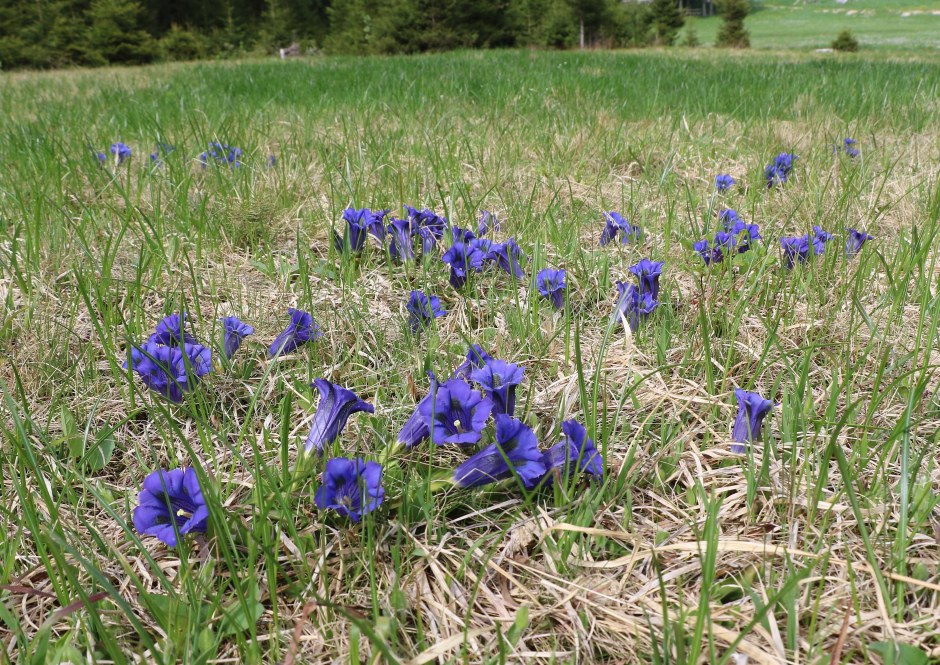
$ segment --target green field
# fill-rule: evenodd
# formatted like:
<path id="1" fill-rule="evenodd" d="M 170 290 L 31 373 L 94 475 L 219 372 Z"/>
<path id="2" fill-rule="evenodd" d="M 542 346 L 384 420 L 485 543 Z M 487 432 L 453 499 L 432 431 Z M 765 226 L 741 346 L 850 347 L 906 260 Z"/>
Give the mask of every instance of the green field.
<path id="1" fill-rule="evenodd" d="M 940 658 L 940 491 L 937 262 L 940 227 L 940 60 L 930 53 L 882 61 L 869 56 L 698 51 L 585 53 L 483 52 L 401 58 L 234 62 L 0 76 L 0 391 L 3 401 L 0 447 L 0 662 L 428 662 L 859 663 L 923 663 Z M 545 449 L 559 441 L 563 419 L 582 422 L 604 458 L 603 478 L 576 477 L 528 492 L 514 479 L 466 490 L 441 482 L 471 452 L 456 445 L 396 448 L 397 433 L 428 390 L 427 370 L 446 380 L 471 344 L 525 369 L 515 411 Z M 502 220 L 494 239 L 515 238 L 526 257 L 522 279 L 491 267 L 455 290 L 438 248 L 402 265 L 371 236 L 361 256 L 333 246 L 345 207 L 391 208 L 398 218 L 405 204 L 429 208 L 472 230 L 483 209 Z M 123 364 L 162 317 L 182 310 L 198 340 L 213 349 L 213 369 L 176 405 L 149 389 Z M 208 533 L 188 535 L 175 550 L 135 530 L 131 517 L 144 479 L 154 470 L 194 466 L 209 512 Z M 361 456 L 384 464 L 385 502 L 358 524 L 315 506 L 326 458 Z M 322 459 L 302 451 L 319 399 L 309 383 L 323 376 L 374 405 L 374 414 L 356 413 Z M 631 335 L 616 316 L 617 282 L 643 257 L 664 262 L 658 308 Z M 715 236 L 725 206 L 761 228 L 762 242 L 707 269 L 691 244 Z M 776 404 L 744 456 L 731 453 L 736 387 L 757 392 Z M 312 312 L 324 336 L 272 361 L 266 349 L 288 322 L 288 306 Z M 787 271 L 779 238 L 809 233 L 815 224 L 834 235 L 823 253 Z M 413 288 L 438 296 L 448 313 L 418 335 L 410 332 L 405 305 Z M 556 313 L 534 286 L 536 272 L 548 266 L 567 269 L 567 305 Z M 618 211 L 645 231 L 641 243 L 599 245 L 605 211 Z M 220 318 L 233 314 L 255 327 L 231 362 L 220 359 Z M 798 155 L 788 183 L 768 190 L 763 169 L 782 151 Z M 196 161 L 212 140 L 243 148 L 240 167 Z M 855 258 L 844 255 L 848 227 L 874 235 Z M 764 46 L 760 22 L 778 10 L 765 8 L 749 19 L 756 46 Z M 121 165 L 106 151 L 119 140 L 134 153 Z M 847 137 L 858 139 L 858 158 L 833 149 Z M 148 156 L 159 142 L 176 146 L 155 165 Z M 738 181 L 727 193 L 714 192 L 720 172 Z"/>
<path id="2" fill-rule="evenodd" d="M 754 3 L 752 13 L 744 22 L 750 34 L 752 47 L 763 49 L 797 49 L 801 50 L 828 48 L 835 37 L 843 30 L 848 29 L 857 37 L 861 49 L 904 49 L 937 51 L 940 47 L 940 3 L 911 0 L 848 0 L 844 5 L 831 0 L 813 2 L 779 2 L 766 0 Z M 720 16 L 704 18 L 690 18 L 687 24 L 695 29 L 701 42 L 705 45 L 713 44 L 722 20 Z"/>

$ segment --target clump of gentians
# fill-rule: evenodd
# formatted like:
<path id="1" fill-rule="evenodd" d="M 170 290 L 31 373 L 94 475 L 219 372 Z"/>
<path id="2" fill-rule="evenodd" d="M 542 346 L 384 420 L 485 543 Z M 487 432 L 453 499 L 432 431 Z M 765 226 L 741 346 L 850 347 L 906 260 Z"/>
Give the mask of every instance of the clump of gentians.
<path id="1" fill-rule="evenodd" d="M 616 313 L 621 320 L 626 320 L 632 333 L 636 332 L 642 322 L 658 307 L 658 303 L 649 292 L 643 293 L 634 285 L 619 281 L 615 283 L 618 291 L 618 299 Z"/>
<path id="2" fill-rule="evenodd" d="M 238 350 L 244 338 L 254 334 L 254 328 L 234 316 L 224 317 L 222 322 L 224 334 L 223 352 L 225 357 L 230 360 Z"/>
<path id="3" fill-rule="evenodd" d="M 858 143 L 856 140 L 848 137 L 846 137 L 843 142 L 843 147 L 845 154 L 849 157 L 853 159 L 860 155 L 860 150 L 856 147 Z"/>
<path id="4" fill-rule="evenodd" d="M 340 251 L 345 251 L 347 247 L 353 252 L 360 253 L 365 246 L 367 237 L 370 233 L 379 240 L 384 241 L 386 235 L 384 223 L 384 218 L 391 211 L 387 210 L 372 211 L 368 208 L 357 209 L 353 208 L 346 208 L 342 214 L 342 218 L 346 223 L 345 236 L 341 236 L 334 230 L 334 246 Z"/>
<path id="5" fill-rule="evenodd" d="M 183 330 L 186 316 L 170 315 L 160 322 L 151 336 L 141 345 L 132 345 L 130 361 L 122 365 L 124 369 L 131 368 L 141 379 L 148 388 L 162 395 L 174 403 L 182 402 L 184 394 L 192 390 L 198 383 L 200 378 L 211 372 L 211 349 L 197 343 L 193 336 Z"/>
<path id="6" fill-rule="evenodd" d="M 524 375 L 524 370 L 517 365 L 492 358 L 485 361 L 482 367 L 472 370 L 470 376 L 471 380 L 480 386 L 493 404 L 492 414 L 501 414 L 514 415 L 516 387 L 521 383 Z"/>
<path id="7" fill-rule="evenodd" d="M 524 272 L 520 264 L 520 259 L 526 258 L 514 238 L 510 238 L 504 242 L 490 244 L 487 252 L 485 256 L 485 260 L 495 262 L 499 268 L 508 274 L 518 279 L 524 277 Z"/>
<path id="8" fill-rule="evenodd" d="M 563 269 L 557 269 L 545 268 L 537 273 L 536 278 L 536 285 L 539 292 L 542 296 L 550 300 L 554 308 L 559 310 L 564 308 L 564 300 L 566 288 L 566 271 Z"/>
<path id="9" fill-rule="evenodd" d="M 758 225 L 748 223 L 739 216 L 735 210 L 726 208 L 719 213 L 719 222 L 723 229 L 715 234 L 713 244 L 706 239 L 700 240 L 693 244 L 693 248 L 702 258 L 706 266 L 722 262 L 726 256 L 744 253 L 750 249 L 753 242 L 762 239 Z"/>
<path id="10" fill-rule="evenodd" d="M 241 166 L 241 159 L 243 152 L 241 148 L 215 141 L 209 143 L 207 150 L 199 155 L 198 160 L 203 167 L 207 167 L 210 161 L 220 164 L 228 165 L 231 168 L 236 168 Z"/>
<path id="11" fill-rule="evenodd" d="M 362 400 L 352 391 L 342 386 L 330 382 L 322 378 L 316 378 L 311 386 L 317 389 L 320 394 L 320 399 L 309 434 L 305 442 L 304 448 L 307 453 L 315 452 L 322 456 L 324 447 L 331 444 L 338 438 L 345 426 L 350 415 L 359 412 L 374 413 L 374 406 Z"/>
<path id="12" fill-rule="evenodd" d="M 207 531 L 209 514 L 196 473 L 193 468 L 180 468 L 167 471 L 161 470 L 151 473 L 144 479 L 138 501 L 138 505 L 133 512 L 133 522 L 136 530 L 141 534 L 154 536 L 170 547 L 177 547 L 178 537 L 194 532 L 203 533 Z"/>
<path id="13" fill-rule="evenodd" d="M 446 315 L 448 312 L 441 307 L 440 299 L 434 295 L 428 296 L 423 291 L 417 290 L 412 290 L 406 308 L 409 314 L 409 321 L 412 332 L 417 333 L 429 326 L 432 321 L 436 318 Z"/>
<path id="14" fill-rule="evenodd" d="M 768 189 L 778 185 L 785 184 L 788 180 L 792 171 L 793 163 L 797 156 L 790 153 L 781 153 L 775 157 L 773 162 L 765 168 L 764 175 Z"/>
<path id="15" fill-rule="evenodd" d="M 642 239 L 643 233 L 641 227 L 633 225 L 618 213 L 613 211 L 604 212 L 605 222 L 605 226 L 600 239 L 600 243 L 603 247 L 620 235 L 621 243 L 626 244 L 638 242 Z"/>
<path id="16" fill-rule="evenodd" d="M 649 294 L 652 300 L 658 300 L 659 288 L 659 282 L 664 262 L 658 262 L 647 259 L 643 259 L 629 268 L 629 271 L 638 278 L 640 286 L 640 295 Z"/>
<path id="17" fill-rule="evenodd" d="M 724 192 L 730 189 L 736 182 L 732 176 L 727 174 L 718 174 L 715 179 L 715 187 L 718 192 Z"/>
<path id="18" fill-rule="evenodd" d="M 812 232 L 803 236 L 783 237 L 780 240 L 787 268 L 791 269 L 798 263 L 805 263 L 809 257 L 824 254 L 826 244 L 833 236 L 818 226 L 814 226 Z"/>
<path id="19" fill-rule="evenodd" d="M 454 370 L 453 377 L 469 380 L 473 370 L 482 367 L 488 361 L 493 358 L 477 344 L 473 344 L 468 349 L 466 356 L 465 361 Z"/>
<path id="20" fill-rule="evenodd" d="M 315 505 L 322 510 L 331 510 L 358 523 L 363 516 L 377 509 L 384 502 L 385 492 L 382 482 L 382 466 L 376 462 L 367 462 L 361 458 L 335 458 L 327 461 L 322 477 L 322 483 L 315 493 Z"/>
<path id="21" fill-rule="evenodd" d="M 432 442 L 437 445 L 454 444 L 465 445 L 477 443 L 481 438 L 484 426 L 493 408 L 493 401 L 474 389 L 463 379 L 453 378 L 436 387 L 433 400 L 422 402 L 419 406 L 419 410 L 431 433 Z"/>
<path id="22" fill-rule="evenodd" d="M 427 233 L 437 241 L 442 240 L 445 232 L 450 226 L 447 219 L 438 215 L 429 209 L 419 210 L 411 206 L 405 205 L 404 208 L 415 232 L 421 236 L 421 229 L 426 229 Z"/>
<path id="23" fill-rule="evenodd" d="M 484 256 L 480 250 L 460 242 L 455 242 L 442 257 L 442 261 L 450 266 L 449 282 L 456 289 L 462 288 L 465 284 L 470 270 L 481 271 L 484 260 Z"/>
<path id="24" fill-rule="evenodd" d="M 846 242 L 846 252 L 847 256 L 851 257 L 859 253 L 866 242 L 875 239 L 870 235 L 868 233 L 851 228 L 846 228 L 848 235 Z"/>
<path id="25" fill-rule="evenodd" d="M 603 476 L 603 458 L 596 448 L 593 440 L 588 437 L 585 428 L 575 420 L 569 420 L 562 423 L 563 439 L 543 454 L 541 460 L 543 465 L 546 469 L 545 484 L 549 485 L 553 483 L 556 477 L 563 479 L 578 472 L 597 477 Z"/>
<path id="26" fill-rule="evenodd" d="M 495 417 L 495 430 L 496 442 L 483 448 L 457 467 L 453 472 L 452 481 L 458 486 L 464 488 L 477 487 L 517 476 L 526 488 L 530 489 L 536 486 L 545 475 L 546 468 L 533 431 L 521 421 L 504 414 L 500 414 Z"/>
<path id="27" fill-rule="evenodd" d="M 110 145 L 110 153 L 115 156 L 116 164 L 121 164 L 132 156 L 132 151 L 130 147 L 122 142 L 118 142 Z"/>
<path id="28" fill-rule="evenodd" d="M 735 393 L 738 404 L 738 411 L 733 425 L 732 438 L 735 443 L 731 447 L 731 451 L 736 454 L 743 454 L 746 449 L 746 445 L 760 439 L 764 419 L 773 407 L 773 402 L 765 399 L 757 393 L 736 388 Z"/>
<path id="29" fill-rule="evenodd" d="M 278 335 L 269 348 L 268 353 L 269 357 L 273 358 L 283 353 L 290 353 L 306 342 L 322 337 L 322 333 L 318 325 L 313 319 L 309 312 L 289 307 L 290 322 L 284 331 Z"/>
<path id="30" fill-rule="evenodd" d="M 171 153 L 175 151 L 175 147 L 169 144 L 160 142 L 156 146 L 155 151 L 150 154 L 150 159 L 152 163 L 157 166 L 162 165 L 162 159 Z"/>

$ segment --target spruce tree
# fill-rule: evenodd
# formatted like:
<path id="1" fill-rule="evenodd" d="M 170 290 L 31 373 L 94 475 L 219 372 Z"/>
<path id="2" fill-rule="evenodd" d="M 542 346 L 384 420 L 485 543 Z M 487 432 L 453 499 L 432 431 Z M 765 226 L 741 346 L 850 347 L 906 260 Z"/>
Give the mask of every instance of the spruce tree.
<path id="1" fill-rule="evenodd" d="M 675 42 L 678 33 L 685 23 L 683 14 L 676 0 L 654 0 L 651 4 L 651 36 L 655 45 L 672 46 Z"/>
<path id="2" fill-rule="evenodd" d="M 720 5 L 723 15 L 723 23 L 718 33 L 716 45 L 721 47 L 746 48 L 750 46 L 749 35 L 744 26 L 744 21 L 750 10 L 749 0 L 723 0 Z"/>
<path id="3" fill-rule="evenodd" d="M 141 5 L 133 0 L 94 0 L 89 11 L 91 22 L 89 34 L 89 45 L 92 53 L 106 63 L 119 63 L 138 64 L 152 60 L 154 53 L 154 44 L 149 34 L 141 28 L 143 14 Z"/>

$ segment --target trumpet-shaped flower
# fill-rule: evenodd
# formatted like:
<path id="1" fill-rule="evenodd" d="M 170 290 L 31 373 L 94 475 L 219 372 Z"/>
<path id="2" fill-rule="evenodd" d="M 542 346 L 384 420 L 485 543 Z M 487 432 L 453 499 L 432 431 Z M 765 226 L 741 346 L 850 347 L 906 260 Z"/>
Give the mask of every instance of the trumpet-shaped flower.
<path id="1" fill-rule="evenodd" d="M 197 340 L 194 336 L 184 329 L 188 317 L 186 313 L 181 314 L 173 314 L 166 317 L 159 322 L 156 327 L 153 334 L 149 337 L 148 341 L 167 346 L 180 346 L 185 343 L 188 344 L 196 344 Z"/>
<path id="2" fill-rule="evenodd" d="M 470 380 L 470 375 L 473 370 L 481 367 L 488 361 L 493 358 L 478 345 L 474 344 L 468 348 L 465 361 L 454 370 L 453 378 L 461 378 L 465 380 Z"/>
<path id="3" fill-rule="evenodd" d="M 535 435 L 530 428 L 520 421 L 505 414 L 495 416 L 496 428 L 496 443 L 486 446 L 457 467 L 453 474 L 453 480 L 459 487 L 466 488 L 482 486 L 518 475 L 524 486 L 530 488 L 536 486 L 546 471 Z"/>
<path id="4" fill-rule="evenodd" d="M 357 412 L 374 413 L 374 406 L 358 398 L 356 394 L 344 387 L 330 382 L 321 378 L 316 378 L 311 386 L 316 388 L 320 394 L 320 399 L 309 434 L 305 442 L 305 451 L 309 453 L 315 451 L 317 455 L 322 455 L 324 447 L 334 442 L 342 432 L 350 415 Z"/>
<path id="5" fill-rule="evenodd" d="M 148 388 L 161 394 L 172 402 L 178 403 L 182 401 L 184 393 L 191 391 L 198 383 L 199 379 L 211 371 L 211 350 L 201 345 L 185 343 L 181 346 L 166 346 L 154 341 L 149 340 L 142 345 L 131 349 L 131 360 L 123 365 L 126 370 L 129 366 L 141 379 Z"/>
<path id="6" fill-rule="evenodd" d="M 659 284 L 662 268 L 665 262 L 658 262 L 647 259 L 643 259 L 629 268 L 629 271 L 639 279 L 640 287 L 640 295 L 649 293 L 653 300 L 658 300 Z"/>
<path id="7" fill-rule="evenodd" d="M 480 441 L 482 431 L 493 407 L 492 400 L 484 397 L 462 379 L 451 379 L 437 387 L 433 402 L 422 402 L 419 409 L 432 434 L 432 440 L 436 445 L 453 444 L 467 445 Z"/>
<path id="8" fill-rule="evenodd" d="M 719 263 L 723 260 L 724 256 L 720 246 L 711 247 L 709 240 L 703 239 L 693 244 L 693 248 L 702 258 L 707 267 L 713 263 Z"/>
<path id="9" fill-rule="evenodd" d="M 309 313 L 300 309 L 288 308 L 291 319 L 286 329 L 277 337 L 268 349 L 269 357 L 273 358 L 283 353 L 290 353 L 306 342 L 320 338 L 322 334 L 318 325 Z"/>
<path id="10" fill-rule="evenodd" d="M 736 389 L 735 394 L 738 404 L 738 412 L 733 425 L 732 438 L 737 444 L 747 444 L 759 439 L 761 435 L 763 420 L 773 407 L 773 402 L 765 399 L 757 393 Z M 744 454 L 746 445 L 732 445 L 731 450 L 737 454 Z"/>
<path id="11" fill-rule="evenodd" d="M 851 257 L 860 252 L 865 243 L 874 237 L 863 231 L 859 231 L 851 228 L 847 228 L 848 236 L 846 243 L 846 254 Z"/>
<path id="12" fill-rule="evenodd" d="M 434 373 L 429 372 L 430 382 L 430 388 L 428 393 L 418 404 L 398 435 L 397 441 L 407 448 L 411 448 L 417 445 L 429 436 L 430 432 L 429 426 L 422 414 L 422 408 L 432 410 L 438 383 Z"/>
<path id="13" fill-rule="evenodd" d="M 331 510 L 358 523 L 362 517 L 378 508 L 384 501 L 385 492 L 382 483 L 382 466 L 376 462 L 367 462 L 361 458 L 335 458 L 327 461 L 322 478 L 322 484 L 315 493 L 315 504 L 322 510 Z"/>
<path id="14" fill-rule="evenodd" d="M 518 260 L 525 257 L 520 248 L 513 238 L 510 238 L 504 242 L 491 244 L 485 260 L 495 261 L 500 269 L 518 279 L 524 277 L 524 272 Z"/>
<path id="15" fill-rule="evenodd" d="M 727 174 L 721 174 L 716 176 L 715 181 L 715 186 L 717 191 L 722 192 L 726 191 L 732 187 L 736 182 L 732 176 Z"/>
<path id="16" fill-rule="evenodd" d="M 635 285 L 617 281 L 616 286 L 619 294 L 617 306 L 617 315 L 626 320 L 632 333 L 636 332 L 641 321 L 645 320 L 658 306 L 658 302 L 648 293 L 641 294 Z"/>
<path id="17" fill-rule="evenodd" d="M 621 244 L 627 244 L 634 242 L 639 242 L 642 238 L 642 229 L 638 226 L 633 225 L 618 213 L 614 211 L 609 211 L 604 213 L 605 221 L 605 226 L 600 239 L 600 244 L 603 246 L 614 240 L 619 233 L 621 237 Z"/>
<path id="18" fill-rule="evenodd" d="M 389 251 L 392 258 L 405 262 L 414 260 L 415 256 L 411 222 L 409 220 L 397 219 L 392 219 L 390 223 L 386 228 L 386 232 L 391 238 Z"/>
<path id="19" fill-rule="evenodd" d="M 768 165 L 765 169 L 765 178 L 768 188 L 786 183 L 792 170 L 793 162 L 797 157 L 790 153 L 780 153 L 774 160 L 772 164 Z"/>
<path id="20" fill-rule="evenodd" d="M 420 211 L 413 207 L 406 205 L 404 207 L 407 213 L 407 217 L 411 221 L 414 228 L 427 228 L 437 240 L 441 240 L 445 232 L 450 226 L 447 219 L 438 215 L 429 209 L 425 209 Z"/>
<path id="21" fill-rule="evenodd" d="M 546 479 L 546 484 L 551 484 L 554 480 L 555 474 L 564 479 L 573 473 L 581 472 L 598 477 L 603 474 L 603 458 L 596 448 L 593 440 L 587 437 L 587 432 L 581 424 L 574 420 L 569 420 L 562 423 L 563 439 L 543 454 L 542 461 L 547 470 Z"/>
<path id="22" fill-rule="evenodd" d="M 494 359 L 489 359 L 479 368 L 472 370 L 470 376 L 471 380 L 481 386 L 485 394 L 493 403 L 493 413 L 513 415 L 514 411 L 516 386 L 520 385 L 525 371 L 517 365 Z"/>
<path id="23" fill-rule="evenodd" d="M 489 233 L 489 231 L 499 232 L 500 228 L 500 223 L 495 214 L 485 210 L 482 211 L 478 226 L 477 236 L 483 236 Z"/>
<path id="24" fill-rule="evenodd" d="M 758 225 L 754 224 L 749 224 L 739 218 L 732 226 L 728 232 L 733 236 L 738 253 L 743 253 L 749 250 L 752 242 L 763 238 L 760 234 Z"/>
<path id="25" fill-rule="evenodd" d="M 854 139 L 848 137 L 844 139 L 843 145 L 845 154 L 851 158 L 855 158 L 859 156 L 861 151 L 856 147 L 858 142 Z"/>
<path id="26" fill-rule="evenodd" d="M 206 533 L 208 524 L 209 511 L 206 505 L 197 475 L 192 468 L 183 468 L 167 471 L 161 470 L 151 473 L 144 479 L 137 506 L 133 512 L 133 522 L 136 530 L 141 534 L 154 536 L 170 547 L 177 547 L 178 536 L 193 532 Z"/>
<path id="27" fill-rule="evenodd" d="M 254 328 L 234 316 L 230 316 L 223 319 L 224 337 L 223 351 L 226 358 L 231 359 L 239 348 L 243 339 L 248 336 L 254 334 Z"/>
<path id="28" fill-rule="evenodd" d="M 462 288 L 466 282 L 467 276 L 470 269 L 478 271 L 482 268 L 484 256 L 480 251 L 470 246 L 457 242 L 443 255 L 442 260 L 450 266 L 450 284 L 456 289 Z"/>
<path id="29" fill-rule="evenodd" d="M 536 276 L 536 285 L 539 292 L 542 296 L 550 300 L 555 309 L 563 309 L 566 286 L 566 271 L 563 269 L 556 269 L 547 268 L 540 271 Z"/>
<path id="30" fill-rule="evenodd" d="M 724 231 L 729 231 L 740 219 L 735 209 L 725 208 L 719 212 L 719 223 Z"/>
<path id="31" fill-rule="evenodd" d="M 119 165 L 131 157 L 132 151 L 130 147 L 122 142 L 117 142 L 110 146 L 110 153 L 115 156 L 116 161 Z"/>
<path id="32" fill-rule="evenodd" d="M 433 296 L 429 296 L 418 290 L 412 290 L 409 301 L 406 307 L 409 314 L 409 320 L 412 331 L 416 333 L 428 326 L 434 319 L 447 314 L 447 311 L 441 308 L 439 297 Z"/>
<path id="33" fill-rule="evenodd" d="M 375 235 L 374 229 L 375 221 L 372 212 L 368 208 L 360 209 L 349 208 L 343 211 L 342 217 L 347 225 L 347 232 L 348 246 L 353 252 L 360 253 L 365 246 L 368 234 L 371 232 Z M 336 235 L 340 243 L 341 249 L 345 249 L 346 243 Z M 382 233 L 380 239 L 384 239 L 384 227 L 382 227 Z M 382 226 L 381 221 L 378 226 Z"/>

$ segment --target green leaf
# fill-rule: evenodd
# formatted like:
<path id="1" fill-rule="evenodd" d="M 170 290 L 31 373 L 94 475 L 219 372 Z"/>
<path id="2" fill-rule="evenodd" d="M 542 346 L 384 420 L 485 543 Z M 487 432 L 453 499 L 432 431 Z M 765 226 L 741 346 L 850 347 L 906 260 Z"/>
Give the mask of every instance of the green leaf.
<path id="1" fill-rule="evenodd" d="M 927 665 L 929 662 L 929 657 L 924 651 L 919 648 L 914 646 L 896 642 L 889 642 L 883 641 L 870 644 L 869 648 L 883 657 L 885 665 Z"/>
<path id="2" fill-rule="evenodd" d="M 529 616 L 528 605 L 522 605 L 517 611 L 513 624 L 508 631 L 506 635 L 506 639 L 511 645 L 515 646 L 529 624 Z"/>
<path id="3" fill-rule="evenodd" d="M 100 435 L 95 443 L 94 447 L 89 450 L 86 459 L 88 466 L 91 471 L 99 471 L 105 467 L 112 457 L 115 446 L 115 442 L 114 438 L 111 434 Z"/>
<path id="4" fill-rule="evenodd" d="M 63 405 L 60 408 L 60 422 L 63 433 L 63 441 L 67 446 L 70 457 L 80 459 L 84 454 L 84 434 L 78 429 L 75 418 L 71 412 Z"/>

